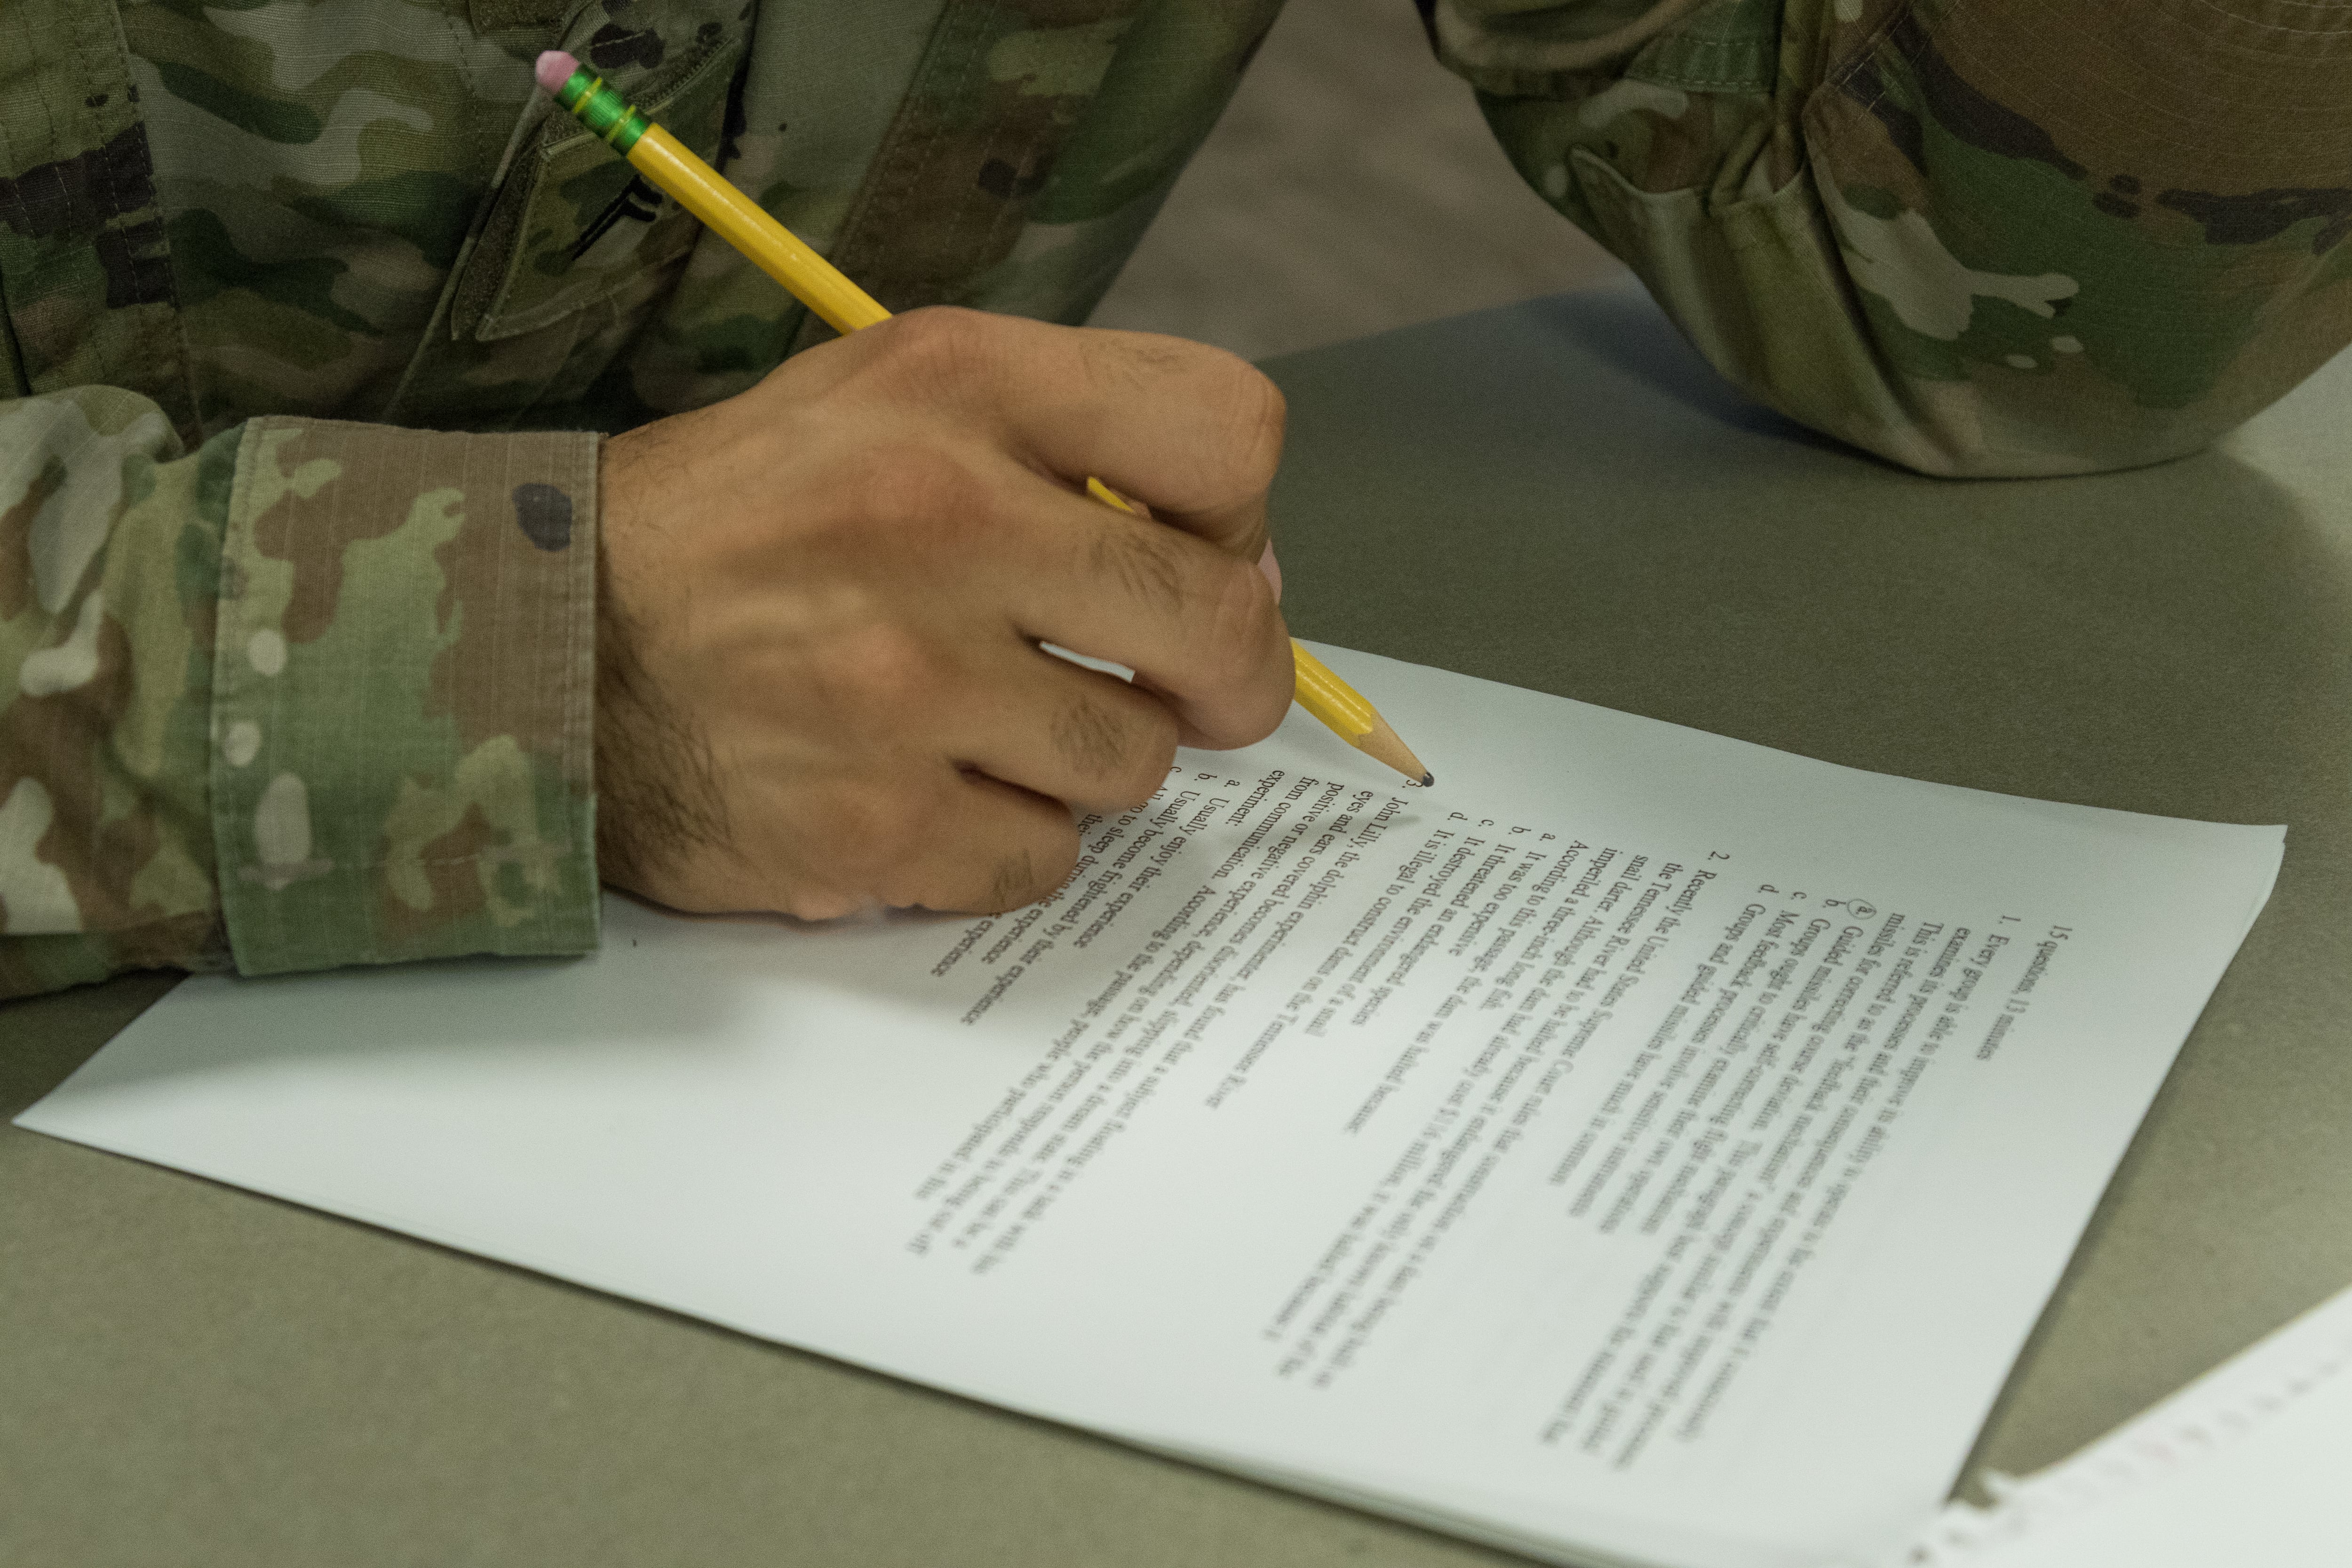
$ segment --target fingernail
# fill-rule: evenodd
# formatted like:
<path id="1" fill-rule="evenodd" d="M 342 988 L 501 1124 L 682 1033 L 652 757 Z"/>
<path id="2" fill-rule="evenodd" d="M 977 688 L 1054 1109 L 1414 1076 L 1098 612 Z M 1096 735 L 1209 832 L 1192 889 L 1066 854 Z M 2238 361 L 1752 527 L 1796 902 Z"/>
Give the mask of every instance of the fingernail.
<path id="1" fill-rule="evenodd" d="M 1265 549 L 1258 564 L 1260 570 L 1270 584 L 1278 603 L 1281 597 L 1283 583 L 1282 573 L 1273 544 L 1269 542 Z"/>

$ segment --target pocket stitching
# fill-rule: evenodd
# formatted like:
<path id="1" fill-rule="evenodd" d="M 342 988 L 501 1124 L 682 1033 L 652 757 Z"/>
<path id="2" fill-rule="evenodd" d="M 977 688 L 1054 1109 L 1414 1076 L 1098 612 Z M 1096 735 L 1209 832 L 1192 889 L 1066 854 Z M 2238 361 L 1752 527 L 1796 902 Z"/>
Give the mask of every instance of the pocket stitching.
<path id="1" fill-rule="evenodd" d="M 533 153 L 515 231 L 516 236 L 488 303 L 469 335 L 478 342 L 491 342 L 535 331 L 624 292 L 649 274 L 673 264 L 691 251 L 703 228 L 689 218 L 675 226 L 674 235 L 657 253 L 644 256 L 600 287 L 592 287 L 576 294 L 564 293 L 519 311 L 502 310 L 500 305 L 515 289 L 527 253 L 528 220 L 555 160 L 598 138 L 573 117 L 558 110 L 573 129 Z M 716 47 L 656 101 L 662 109 L 676 104 L 721 65 L 730 71 L 746 47 L 740 39 Z M 659 116 L 648 111 L 646 118 L 659 124 Z"/>

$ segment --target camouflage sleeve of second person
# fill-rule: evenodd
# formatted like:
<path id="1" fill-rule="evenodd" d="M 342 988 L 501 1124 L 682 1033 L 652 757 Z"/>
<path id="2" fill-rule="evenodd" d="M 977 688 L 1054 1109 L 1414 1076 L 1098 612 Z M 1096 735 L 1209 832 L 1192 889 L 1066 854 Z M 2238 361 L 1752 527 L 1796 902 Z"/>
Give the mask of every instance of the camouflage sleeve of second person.
<path id="1" fill-rule="evenodd" d="M 1490 124 L 1529 185 L 1630 265 L 1692 342 L 1749 395 L 1809 425 L 1923 472 L 1948 475 L 2050 475 L 2137 466 L 2193 451 L 2281 396 L 2352 339 L 2352 12 L 2246 0 L 1420 0 L 1442 59 L 1475 87 Z"/>
<path id="2" fill-rule="evenodd" d="M 124 967 L 237 968 L 248 974 L 469 953 L 570 953 L 592 947 L 597 931 L 592 786 L 596 437 L 578 434 L 451 435 L 285 417 L 251 420 L 186 451 L 156 405 L 120 388 L 85 387 L 0 404 L 0 997 L 92 980 Z"/>

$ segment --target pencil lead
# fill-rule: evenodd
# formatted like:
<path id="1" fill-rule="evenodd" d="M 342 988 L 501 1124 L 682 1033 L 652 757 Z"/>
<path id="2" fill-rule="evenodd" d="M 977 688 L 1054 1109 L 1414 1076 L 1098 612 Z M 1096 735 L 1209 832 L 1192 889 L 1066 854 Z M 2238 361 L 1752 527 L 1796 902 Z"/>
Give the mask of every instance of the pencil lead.
<path id="1" fill-rule="evenodd" d="M 1433 773 L 1425 772 L 1420 781 L 1421 787 L 1429 787 L 1433 785 Z"/>

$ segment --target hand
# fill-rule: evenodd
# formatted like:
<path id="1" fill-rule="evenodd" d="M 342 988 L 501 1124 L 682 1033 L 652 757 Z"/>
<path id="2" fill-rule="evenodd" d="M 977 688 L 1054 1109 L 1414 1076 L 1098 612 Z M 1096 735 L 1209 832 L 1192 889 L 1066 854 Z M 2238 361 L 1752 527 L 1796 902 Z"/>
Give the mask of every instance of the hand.
<path id="1" fill-rule="evenodd" d="M 1256 565 L 1266 546 L 1265 496 L 1279 455 L 1284 404 L 1271 384 L 1238 358 L 1178 339 L 1055 326 L 950 310 L 924 310 L 799 354 L 740 396 L 608 439 L 602 459 L 596 765 L 601 872 L 608 883 L 688 911 L 766 910 L 820 920 L 877 905 L 992 912 L 1035 900 L 1065 880 L 1078 852 L 1073 809 L 1125 810 L 1158 790 L 1178 743 L 1225 748 L 1259 741 L 1279 722 L 1293 695 L 1291 655 L 1273 590 Z M 1135 668 L 1133 687 L 1041 652 L 1041 639 Z M 1151 510 L 1130 517 L 1083 496 L 1090 473 Z"/>

